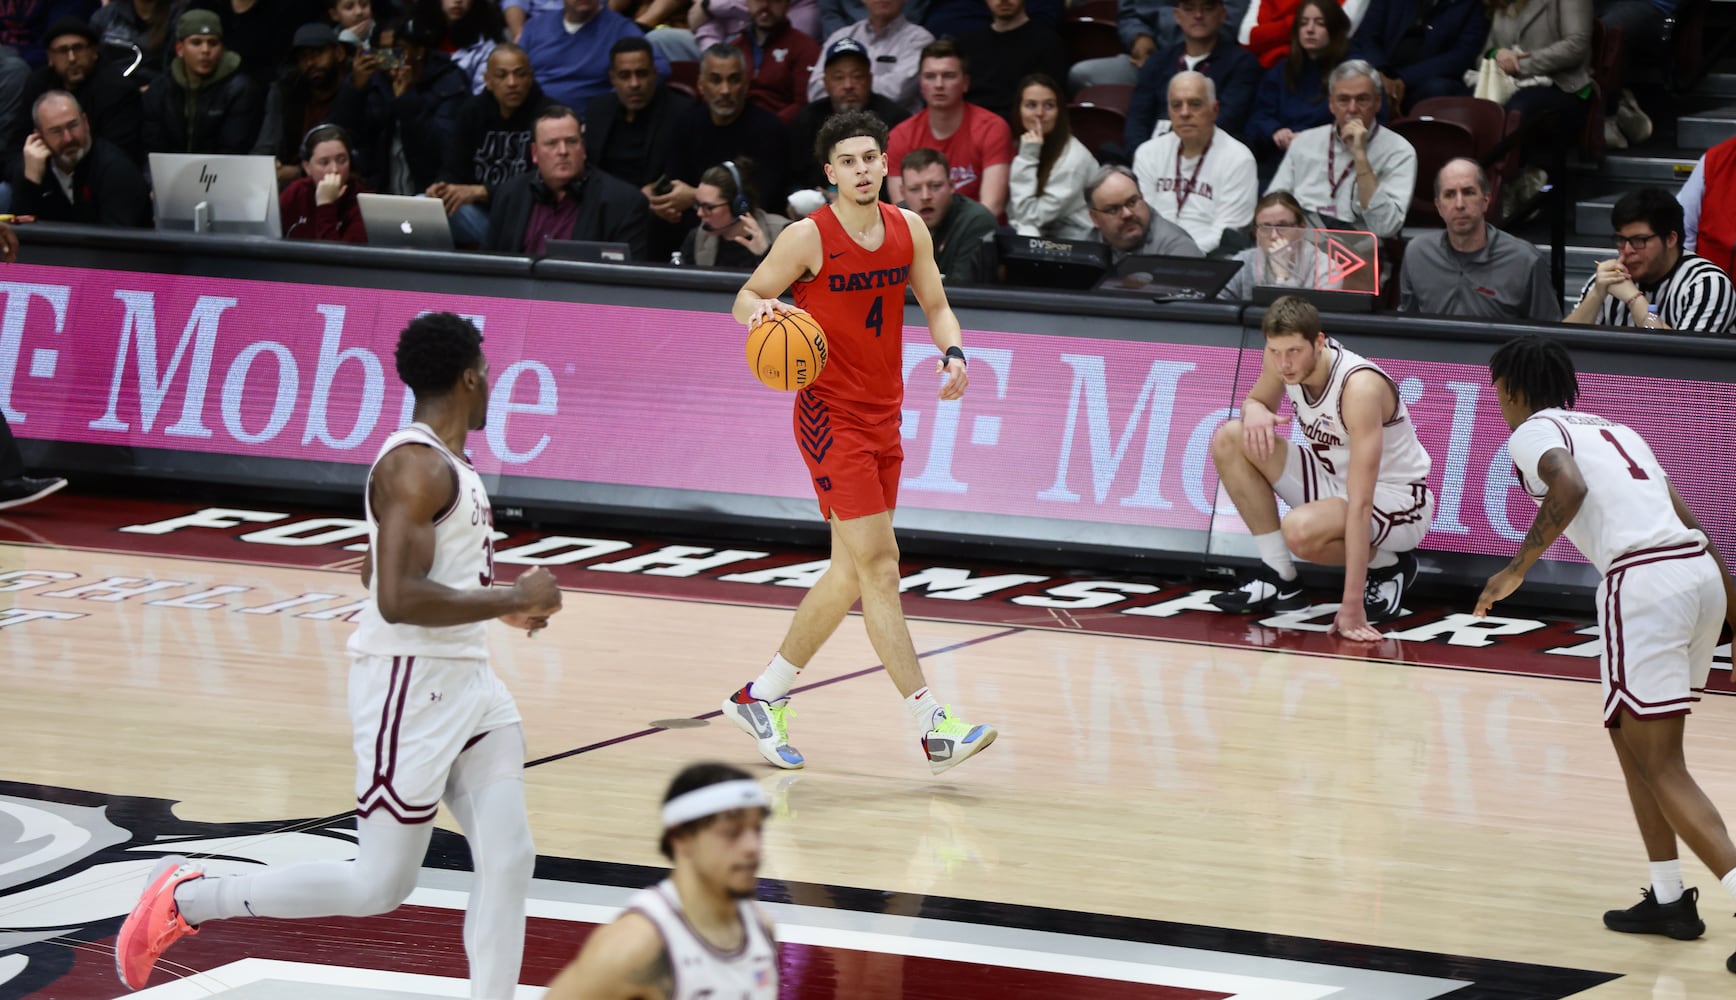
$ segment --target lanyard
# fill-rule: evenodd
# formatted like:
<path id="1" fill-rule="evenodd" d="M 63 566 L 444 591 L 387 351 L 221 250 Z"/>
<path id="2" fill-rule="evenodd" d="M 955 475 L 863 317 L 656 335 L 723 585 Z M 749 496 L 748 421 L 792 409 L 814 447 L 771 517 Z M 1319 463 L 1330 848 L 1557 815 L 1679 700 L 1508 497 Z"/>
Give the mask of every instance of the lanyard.
<path id="1" fill-rule="evenodd" d="M 1334 134 L 1328 138 L 1328 163 L 1327 178 L 1329 182 L 1332 199 L 1335 205 L 1340 187 L 1353 171 L 1355 166 L 1354 156 L 1343 172 L 1334 177 L 1336 147 L 1339 143 L 1338 135 Z"/>
<path id="2" fill-rule="evenodd" d="M 1191 176 L 1184 187 L 1181 175 L 1182 153 L 1182 145 L 1178 137 L 1174 177 L 1174 186 L 1178 215 L 1184 209 L 1187 202 L 1194 192 L 1198 176 L 1211 146 L 1210 140 L 1197 159 Z"/>

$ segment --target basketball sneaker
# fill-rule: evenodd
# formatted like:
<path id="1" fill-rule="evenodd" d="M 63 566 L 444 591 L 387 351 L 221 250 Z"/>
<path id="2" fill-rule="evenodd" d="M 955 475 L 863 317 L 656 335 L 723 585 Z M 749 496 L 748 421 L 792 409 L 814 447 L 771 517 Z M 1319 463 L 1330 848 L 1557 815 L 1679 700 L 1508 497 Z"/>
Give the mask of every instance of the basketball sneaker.
<path id="1" fill-rule="evenodd" d="M 935 713 L 932 727 L 922 738 L 922 744 L 931 766 L 931 773 L 938 775 L 977 754 L 993 743 L 998 734 L 994 726 L 969 724 L 953 715 L 949 706 Z"/>
<path id="2" fill-rule="evenodd" d="M 1299 578 L 1284 582 L 1268 565 L 1260 563 L 1253 569 L 1240 574 L 1234 587 L 1210 598 L 1210 603 L 1219 610 L 1231 613 L 1262 613 L 1298 611 L 1308 607 Z"/>
<path id="3" fill-rule="evenodd" d="M 1604 913 L 1603 922 L 1608 929 L 1624 933 L 1662 935 L 1678 940 L 1692 940 L 1703 936 L 1706 927 L 1697 914 L 1697 888 L 1688 888 L 1680 899 L 1670 904 L 1657 904 L 1651 889 L 1642 889 L 1642 901 L 1624 910 L 1611 910 Z"/>
<path id="4" fill-rule="evenodd" d="M 1368 571 L 1365 587 L 1365 613 L 1370 624 L 1380 624 L 1396 618 L 1403 614 L 1402 602 L 1405 592 L 1416 580 L 1418 573 L 1418 564 L 1414 552 L 1399 553 L 1395 565 Z"/>
<path id="5" fill-rule="evenodd" d="M 142 895 L 122 926 L 115 943 L 116 974 L 129 989 L 136 990 L 145 986 L 158 960 L 167 949 L 182 937 L 198 932 L 182 918 L 174 898 L 175 889 L 183 882 L 204 877 L 204 870 L 184 857 L 172 855 L 163 858 L 153 870 Z"/>
<path id="6" fill-rule="evenodd" d="M 26 505 L 49 495 L 65 487 L 68 482 L 62 478 L 42 478 L 21 477 L 0 481 L 0 510 Z"/>
<path id="7" fill-rule="evenodd" d="M 768 701 L 752 696 L 750 683 L 727 697 L 722 704 L 722 713 L 744 732 L 755 739 L 757 748 L 765 760 L 777 767 L 785 769 L 798 769 L 804 767 L 805 759 L 788 741 L 788 724 L 794 713 L 787 697 L 776 701 Z"/>

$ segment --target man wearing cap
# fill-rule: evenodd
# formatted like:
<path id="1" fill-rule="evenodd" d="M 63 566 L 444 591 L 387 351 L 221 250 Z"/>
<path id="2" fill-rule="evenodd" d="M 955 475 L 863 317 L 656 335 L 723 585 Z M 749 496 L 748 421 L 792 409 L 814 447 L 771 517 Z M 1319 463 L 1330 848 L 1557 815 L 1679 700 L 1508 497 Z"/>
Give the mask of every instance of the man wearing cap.
<path id="1" fill-rule="evenodd" d="M 166 77 L 151 86 L 144 96 L 144 141 L 146 152 L 226 154 L 248 154 L 255 145 L 263 115 L 263 100 L 257 84 L 240 71 L 241 57 L 224 49 L 222 23 L 214 12 L 193 9 L 181 15 L 176 24 L 175 54 Z"/>
<path id="2" fill-rule="evenodd" d="M 136 163 L 143 164 L 141 125 L 141 94 L 138 84 L 124 77 L 124 63 L 99 61 L 100 39 L 92 27 L 76 17 L 62 17 L 53 24 L 43 39 L 48 63 L 32 73 L 24 91 L 23 106 L 26 115 L 42 95 L 52 90 L 63 90 L 75 97 L 88 119 L 92 133 L 115 145 Z"/>
<path id="3" fill-rule="evenodd" d="M 770 801 L 763 788 L 746 772 L 721 764 L 704 763 L 689 766 L 674 778 L 663 799 L 659 848 L 672 865 L 669 878 L 631 897 L 622 916 L 592 933 L 574 961 L 550 984 L 546 1000 L 577 1000 L 581 998 L 723 996 L 748 1000 L 775 1000 L 780 988 L 775 925 L 754 899 L 763 841 L 763 825 L 770 813 Z"/>
<path id="4" fill-rule="evenodd" d="M 94 134 L 77 100 L 65 91 L 49 91 L 34 102 L 32 110 L 34 128 L 23 144 L 22 155 L 11 177 L 14 211 L 48 221 L 124 227 L 150 227 L 152 220 L 151 202 L 143 174 L 123 151 Z"/>
<path id="5" fill-rule="evenodd" d="M 902 107 L 873 89 L 872 65 L 868 49 L 854 38 L 845 37 L 834 41 L 826 50 L 820 73 L 824 96 L 805 105 L 790 122 L 789 179 L 794 190 L 790 200 L 800 218 L 826 202 L 825 194 L 831 188 L 816 153 L 815 144 L 819 129 L 832 115 L 848 111 L 867 110 L 878 116 L 890 129 L 909 117 Z"/>
<path id="6" fill-rule="evenodd" d="M 1159 122 L 1168 118 L 1169 81 L 1178 73 L 1193 70 L 1211 78 L 1219 105 L 1216 125 L 1228 134 L 1240 136 L 1251 112 L 1263 72 L 1257 59 L 1224 30 L 1228 15 L 1224 0 L 1179 0 L 1172 9 L 1181 36 L 1168 46 L 1160 49 L 1140 67 L 1128 108 L 1123 147 L 1130 154 L 1155 134 Z"/>
<path id="7" fill-rule="evenodd" d="M 873 89 L 912 114 L 923 106 L 918 81 L 920 53 L 935 37 L 927 30 L 905 18 L 905 0 L 866 0 L 867 18 L 840 28 L 826 38 L 823 49 L 828 50 L 839 40 L 847 38 L 857 42 L 866 50 L 873 65 Z M 824 93 L 823 80 L 811 75 L 809 82 L 809 100 L 818 100 Z"/>
<path id="8" fill-rule="evenodd" d="M 294 34 L 291 54 L 294 68 L 272 83 L 267 95 L 265 117 L 253 152 L 257 155 L 271 155 L 276 158 L 279 184 L 287 184 L 302 177 L 303 139 L 313 128 L 326 121 L 340 88 L 349 54 L 330 22 L 316 22 L 302 25 Z"/>

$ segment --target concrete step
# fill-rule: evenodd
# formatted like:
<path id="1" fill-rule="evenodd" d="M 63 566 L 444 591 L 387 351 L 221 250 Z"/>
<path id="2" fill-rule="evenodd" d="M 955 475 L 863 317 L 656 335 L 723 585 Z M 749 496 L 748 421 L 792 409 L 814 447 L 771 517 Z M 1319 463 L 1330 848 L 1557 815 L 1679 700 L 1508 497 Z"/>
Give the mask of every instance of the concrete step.
<path id="1" fill-rule="evenodd" d="M 1658 185 L 1676 189 L 1688 179 L 1698 158 L 1679 151 L 1678 155 L 1648 155 L 1642 151 L 1630 152 L 1614 152 L 1605 156 L 1601 177 L 1618 182 Z"/>
<path id="2" fill-rule="evenodd" d="M 1736 73 L 1717 72 L 1708 74 L 1693 90 L 1692 96 L 1703 98 L 1727 98 L 1736 99 Z"/>
<path id="3" fill-rule="evenodd" d="M 1575 203 L 1573 231 L 1579 234 L 1598 234 L 1610 231 L 1610 214 L 1620 195 L 1611 194 L 1581 199 Z"/>
<path id="4" fill-rule="evenodd" d="M 1736 105 L 1726 105 L 1707 110 L 1688 112 L 1679 116 L 1677 124 L 1677 142 L 1684 150 L 1704 150 L 1736 136 Z"/>

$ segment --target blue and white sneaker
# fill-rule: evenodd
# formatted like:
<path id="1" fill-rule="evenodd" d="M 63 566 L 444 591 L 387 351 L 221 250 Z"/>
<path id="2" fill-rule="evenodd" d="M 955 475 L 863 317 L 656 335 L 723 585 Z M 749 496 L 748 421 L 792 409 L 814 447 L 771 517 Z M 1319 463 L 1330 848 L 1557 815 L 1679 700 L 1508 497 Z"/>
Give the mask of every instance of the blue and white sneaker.
<path id="1" fill-rule="evenodd" d="M 948 706 L 935 714 L 932 728 L 922 737 L 922 744 L 931 766 L 931 772 L 937 775 L 972 757 L 992 744 L 998 735 L 997 730 L 991 725 L 971 725 L 953 716 Z"/>
<path id="2" fill-rule="evenodd" d="M 721 707 L 723 715 L 744 732 L 754 738 L 760 754 L 771 764 L 782 769 L 799 769 L 805 765 L 805 758 L 788 742 L 788 724 L 794 713 L 787 697 L 774 702 L 753 697 L 750 683 L 724 699 Z"/>

